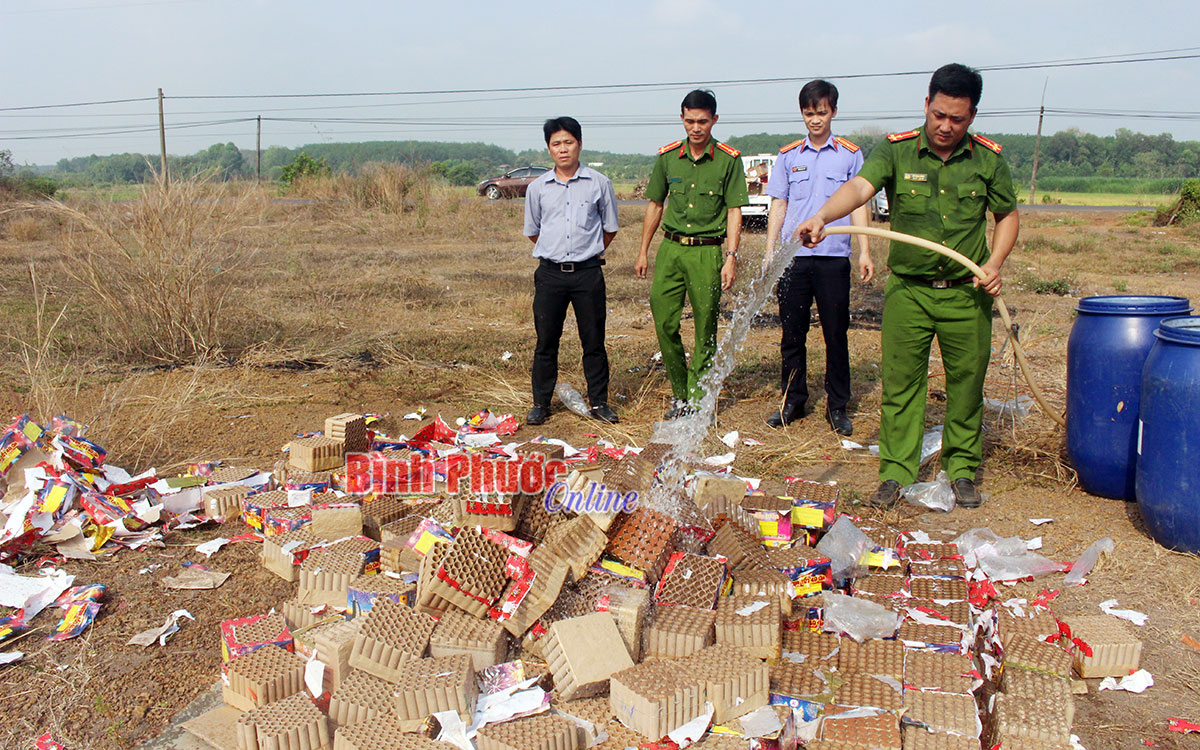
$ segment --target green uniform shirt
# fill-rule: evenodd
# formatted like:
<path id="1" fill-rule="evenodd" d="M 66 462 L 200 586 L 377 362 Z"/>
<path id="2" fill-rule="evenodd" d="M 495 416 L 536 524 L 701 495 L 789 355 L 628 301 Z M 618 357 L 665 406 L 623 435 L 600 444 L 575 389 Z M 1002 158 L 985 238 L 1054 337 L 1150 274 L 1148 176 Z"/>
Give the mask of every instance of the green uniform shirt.
<path id="1" fill-rule="evenodd" d="M 647 199 L 664 204 L 663 228 L 670 232 L 692 236 L 720 236 L 726 233 L 728 208 L 748 205 L 748 197 L 745 173 L 739 151 L 712 139 L 699 159 L 692 159 L 688 143 L 685 139 L 660 149 L 645 192 Z"/>
<path id="2" fill-rule="evenodd" d="M 998 153 L 1000 146 L 972 134 L 967 135 L 945 162 L 930 150 L 922 128 L 912 131 L 891 135 L 872 151 L 858 175 L 868 181 L 876 190 L 885 189 L 889 200 L 892 229 L 943 244 L 981 265 L 991 256 L 986 239 L 986 210 L 1002 215 L 1016 209 L 1017 201 L 1008 166 Z M 910 244 L 892 242 L 888 264 L 893 273 L 930 279 L 957 279 L 971 275 L 967 269 L 937 253 Z"/>

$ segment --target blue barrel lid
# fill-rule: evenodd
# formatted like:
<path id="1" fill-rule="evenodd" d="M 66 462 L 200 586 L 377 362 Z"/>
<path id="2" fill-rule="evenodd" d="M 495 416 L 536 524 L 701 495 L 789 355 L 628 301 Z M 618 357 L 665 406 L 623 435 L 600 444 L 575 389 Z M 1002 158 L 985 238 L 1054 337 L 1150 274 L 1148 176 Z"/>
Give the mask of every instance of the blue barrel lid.
<path id="1" fill-rule="evenodd" d="M 1135 295 L 1109 295 L 1085 297 L 1079 300 L 1079 305 L 1075 309 L 1080 313 L 1117 315 L 1177 315 L 1190 313 L 1193 309 L 1188 298 L 1175 296 Z"/>
<path id="2" fill-rule="evenodd" d="M 1160 322 L 1159 328 L 1155 331 L 1155 335 L 1162 340 L 1177 343 L 1200 346 L 1200 316 L 1176 316 L 1166 318 Z"/>

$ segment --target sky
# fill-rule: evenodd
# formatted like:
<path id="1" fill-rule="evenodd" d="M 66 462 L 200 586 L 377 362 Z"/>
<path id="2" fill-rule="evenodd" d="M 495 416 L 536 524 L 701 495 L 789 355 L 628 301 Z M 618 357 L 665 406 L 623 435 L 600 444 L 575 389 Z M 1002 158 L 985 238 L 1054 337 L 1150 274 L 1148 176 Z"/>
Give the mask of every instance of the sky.
<path id="1" fill-rule="evenodd" d="M 1117 56 L 1194 56 L 1186 59 L 1110 65 L 984 71 L 984 92 L 974 130 L 992 133 L 1034 133 L 1042 90 L 1046 87 L 1046 134 L 1072 127 L 1105 135 L 1120 127 L 1200 141 L 1200 44 L 1194 3 L 1060 0 L 994 3 L 877 3 L 717 2 L 713 0 L 608 0 L 604 2 L 425 2 L 350 0 L 0 0 L 0 149 L 9 149 L 18 164 L 52 164 L 61 158 L 127 152 L 158 153 L 156 89 L 163 88 L 168 152 L 185 155 L 224 141 L 254 149 L 257 116 L 263 116 L 262 146 L 378 140 L 481 141 L 518 150 L 543 147 L 540 124 L 546 117 L 568 114 L 581 120 L 586 149 L 647 153 L 682 136 L 678 104 L 691 87 L 711 87 L 718 99 L 717 138 L 760 132 L 799 132 L 796 94 L 805 80 L 826 76 L 842 93 L 835 132 L 902 130 L 919 124 L 929 71 L 949 61 L 979 67 Z M 151 100 L 94 106 L 12 109 L 132 98 Z M 380 96 L 281 97 L 316 93 L 375 93 Z M 558 91 L 511 91 L 564 86 Z"/>

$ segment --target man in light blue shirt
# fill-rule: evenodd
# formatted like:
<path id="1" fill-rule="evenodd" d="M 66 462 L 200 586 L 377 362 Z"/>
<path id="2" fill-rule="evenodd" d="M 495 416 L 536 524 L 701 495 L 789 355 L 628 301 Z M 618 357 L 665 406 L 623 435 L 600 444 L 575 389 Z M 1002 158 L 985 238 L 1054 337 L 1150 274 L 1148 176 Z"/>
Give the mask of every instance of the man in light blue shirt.
<path id="1" fill-rule="evenodd" d="M 550 417 L 550 406 L 557 379 L 558 350 L 568 305 L 573 306 L 583 352 L 582 361 L 592 417 L 613 424 L 620 420 L 608 404 L 609 366 L 605 345 L 606 297 L 603 253 L 615 237 L 618 227 L 616 200 L 611 180 L 597 171 L 579 163 L 582 141 L 580 124 L 571 117 L 559 117 L 545 121 L 543 128 L 548 150 L 555 166 L 528 186 L 525 207 L 524 234 L 535 243 L 533 257 L 540 261 L 534 275 L 535 290 L 533 308 L 537 340 L 532 366 L 533 407 L 525 422 L 535 426 L 543 423 Z"/>
<path id="2" fill-rule="evenodd" d="M 797 242 L 793 262 L 780 279 L 777 292 L 781 322 L 781 408 L 766 419 L 769 426 L 780 427 L 803 417 L 807 397 L 806 340 L 810 325 L 810 307 L 816 302 L 826 349 L 826 369 L 824 382 L 826 394 L 825 418 L 838 434 L 849 436 L 853 427 L 846 411 L 851 394 L 848 340 L 851 242 L 849 235 L 833 235 L 810 249 Z M 772 198 L 766 239 L 768 249 L 774 252 L 780 239 L 788 241 L 802 220 L 812 215 L 838 188 L 856 175 L 864 162 L 860 148 L 846 139 L 832 135 L 831 122 L 837 111 L 838 92 L 834 85 L 820 79 L 807 83 L 799 92 L 799 104 L 809 137 L 782 147 L 772 169 L 766 193 Z M 859 267 L 863 282 L 871 281 L 874 269 L 866 238 L 861 235 Z M 865 208 L 860 208 L 837 223 L 867 225 Z M 773 252 L 768 252 L 763 264 L 767 264 Z"/>

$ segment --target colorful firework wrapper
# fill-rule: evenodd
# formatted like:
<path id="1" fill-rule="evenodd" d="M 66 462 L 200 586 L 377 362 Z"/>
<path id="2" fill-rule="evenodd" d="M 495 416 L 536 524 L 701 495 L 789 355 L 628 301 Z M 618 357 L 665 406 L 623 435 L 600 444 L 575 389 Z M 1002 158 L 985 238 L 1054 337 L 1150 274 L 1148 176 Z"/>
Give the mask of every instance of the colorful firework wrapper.
<path id="1" fill-rule="evenodd" d="M 0 643 L 15 635 L 28 629 L 28 625 L 24 620 L 22 614 L 19 613 L 11 616 L 0 617 Z"/>
<path id="2" fill-rule="evenodd" d="M 431 518 L 426 518 L 421 521 L 405 543 L 408 547 L 421 557 L 425 556 L 435 543 L 451 543 L 453 539 L 452 535 L 447 531 L 435 520 Z"/>
<path id="3" fill-rule="evenodd" d="M 61 479 L 50 479 L 45 482 L 38 494 L 35 509 L 35 513 L 47 513 L 56 519 L 61 517 L 71 506 L 74 499 L 78 492 L 78 488 L 74 483 Z"/>
<path id="4" fill-rule="evenodd" d="M 526 673 L 524 661 L 519 660 L 489 666 L 478 672 L 478 683 L 480 691 L 483 695 L 489 695 L 506 690 L 526 680 Z"/>
<path id="5" fill-rule="evenodd" d="M 822 502 L 804 499 L 794 499 L 791 511 L 791 522 L 794 529 L 798 527 L 803 529 L 822 530 L 831 526 L 835 519 L 835 502 Z"/>
<path id="6" fill-rule="evenodd" d="M 100 603 L 88 600 L 81 600 L 73 603 L 68 606 L 61 619 L 46 640 L 51 641 L 63 641 L 79 636 L 93 621 L 101 607 Z"/>
<path id="7" fill-rule="evenodd" d="M 80 503 L 84 510 L 94 523 L 101 525 L 111 524 L 132 514 L 132 506 L 127 500 L 117 495 L 92 492 L 85 492 L 82 496 Z"/>
<path id="8" fill-rule="evenodd" d="M 67 750 L 66 746 L 52 739 L 50 732 L 47 732 L 35 739 L 34 746 L 36 750 Z"/>
<path id="9" fill-rule="evenodd" d="M 43 434 L 44 430 L 24 414 L 0 434 L 0 476 L 4 476 L 21 455 L 31 448 Z"/>
<path id="10" fill-rule="evenodd" d="M 610 558 L 602 557 L 598 563 L 592 566 L 592 569 L 624 580 L 640 588 L 647 588 L 647 582 L 645 572 L 635 567 L 623 564 Z"/>
<path id="11" fill-rule="evenodd" d="M 73 464 L 84 469 L 94 469 L 102 466 L 107 454 L 106 449 L 80 436 L 65 436 L 60 434 L 51 439 L 51 445 L 62 451 L 65 457 Z"/>
<path id="12" fill-rule="evenodd" d="M 81 437 L 85 436 L 89 428 L 89 426 L 71 418 L 64 414 L 53 417 L 50 422 L 50 430 L 62 436 L 73 437 Z"/>
<path id="13" fill-rule="evenodd" d="M 293 637 L 286 625 L 282 626 L 282 631 L 272 638 L 253 642 L 241 642 L 237 640 L 236 629 L 245 627 L 267 618 L 268 614 L 261 614 L 227 620 L 220 624 L 222 659 L 225 662 L 269 645 L 276 645 L 288 651 L 294 651 Z"/>

